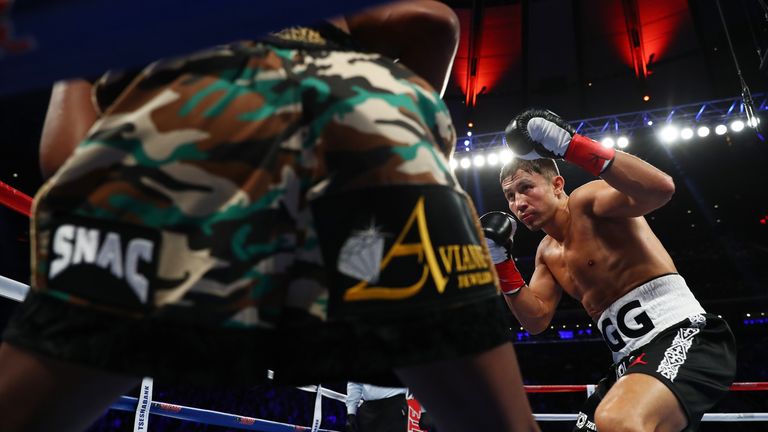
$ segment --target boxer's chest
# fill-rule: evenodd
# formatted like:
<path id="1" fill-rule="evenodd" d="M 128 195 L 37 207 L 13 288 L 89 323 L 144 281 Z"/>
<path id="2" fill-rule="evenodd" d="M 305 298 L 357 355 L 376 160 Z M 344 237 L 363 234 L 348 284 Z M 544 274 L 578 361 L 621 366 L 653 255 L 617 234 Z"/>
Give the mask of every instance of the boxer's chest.
<path id="1" fill-rule="evenodd" d="M 611 248 L 605 244 L 605 237 L 599 232 L 600 228 L 587 219 L 574 224 L 563 242 L 557 242 L 550 238 L 544 253 L 544 260 L 558 283 L 568 294 L 577 299 L 581 300 L 586 296 L 595 291 L 603 292 L 616 284 L 611 282 L 609 277 L 620 264 L 619 258 L 611 252 Z"/>

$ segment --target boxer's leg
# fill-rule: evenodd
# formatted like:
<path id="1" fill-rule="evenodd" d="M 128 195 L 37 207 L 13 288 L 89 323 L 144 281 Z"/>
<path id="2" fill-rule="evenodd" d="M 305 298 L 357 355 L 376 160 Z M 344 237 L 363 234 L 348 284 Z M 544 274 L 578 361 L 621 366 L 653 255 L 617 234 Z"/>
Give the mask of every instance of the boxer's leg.
<path id="1" fill-rule="evenodd" d="M 475 430 L 488 432 L 495 431 L 538 431 L 539 429 L 532 416 L 530 406 L 524 390 L 514 349 L 511 343 L 506 343 L 488 351 L 472 356 L 411 367 L 401 368 L 395 372 L 414 393 L 416 397 L 434 417 L 440 431 L 466 431 Z"/>
<path id="2" fill-rule="evenodd" d="M 140 378 L 112 374 L 83 367 L 33 354 L 5 343 L 0 348 L 0 430 L 5 432 L 68 431 L 79 432 L 85 429 L 107 410 L 113 401 L 140 383 Z"/>
<path id="3" fill-rule="evenodd" d="M 733 381 L 736 369 L 735 342 L 726 322 L 714 314 L 693 316 L 679 325 L 668 329 L 634 356 L 628 358 L 627 374 L 616 382 L 598 407 L 595 416 L 598 429 L 603 431 L 624 430 L 689 431 L 697 430 L 702 416 L 728 392 L 728 387 Z"/>
<path id="4" fill-rule="evenodd" d="M 611 389 L 602 400 L 595 413 L 595 420 L 599 431 L 643 431 L 678 432 L 684 429 L 689 421 L 679 401 L 669 388 L 653 376 L 637 373 L 624 376 L 615 383 Z"/>

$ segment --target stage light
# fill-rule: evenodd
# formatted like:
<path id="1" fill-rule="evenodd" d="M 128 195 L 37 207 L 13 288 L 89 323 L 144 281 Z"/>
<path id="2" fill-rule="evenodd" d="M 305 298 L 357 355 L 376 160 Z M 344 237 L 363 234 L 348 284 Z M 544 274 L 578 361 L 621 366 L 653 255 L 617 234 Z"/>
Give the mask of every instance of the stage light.
<path id="1" fill-rule="evenodd" d="M 474 125 L 472 121 L 471 121 L 470 122 L 469 121 L 467 125 L 469 128 L 473 128 Z"/>
<path id="2" fill-rule="evenodd" d="M 497 153 L 490 153 L 487 157 L 487 162 L 489 166 L 493 166 L 497 165 L 499 161 L 499 157 Z"/>
<path id="3" fill-rule="evenodd" d="M 481 167 L 485 165 L 485 157 L 482 155 L 475 155 L 473 159 L 473 165 L 476 167 Z"/>
<path id="4" fill-rule="evenodd" d="M 726 126 L 721 124 L 721 125 L 716 126 L 715 131 L 716 134 L 719 135 L 723 135 L 727 132 L 727 128 Z"/>
<path id="5" fill-rule="evenodd" d="M 739 132 L 743 130 L 744 128 L 744 122 L 740 120 L 736 120 L 732 122 L 730 126 L 731 130 L 735 132 Z"/>
<path id="6" fill-rule="evenodd" d="M 469 168 L 471 165 L 470 159 L 467 157 L 465 157 L 460 160 L 460 166 L 465 169 Z"/>
<path id="7" fill-rule="evenodd" d="M 463 143 L 465 147 L 466 146 L 469 146 L 470 144 L 470 140 L 466 140 L 466 138 Z"/>
<path id="8" fill-rule="evenodd" d="M 643 101 L 648 102 L 650 100 L 650 96 L 648 95 L 644 95 L 643 97 Z"/>
<path id="9" fill-rule="evenodd" d="M 751 117 L 753 118 L 749 118 L 747 122 L 747 125 L 752 128 L 756 128 L 759 124 L 760 122 L 760 118 L 758 117 Z"/>
<path id="10" fill-rule="evenodd" d="M 449 162 L 449 164 L 452 170 L 454 170 L 458 167 L 458 163 L 455 159 L 451 158 Z"/>
<path id="11" fill-rule="evenodd" d="M 513 154 L 511 150 L 506 149 L 501 152 L 500 157 L 500 161 L 501 161 L 503 165 L 511 161 L 514 155 Z"/>
<path id="12" fill-rule="evenodd" d="M 622 136 L 618 138 L 616 143 L 617 147 L 622 149 L 628 147 L 629 143 L 628 137 Z"/>
<path id="13" fill-rule="evenodd" d="M 710 133 L 710 129 L 706 126 L 702 126 L 697 129 L 697 135 L 700 137 L 707 137 Z"/>
<path id="14" fill-rule="evenodd" d="M 684 140 L 688 140 L 692 138 L 694 134 L 693 130 L 691 128 L 687 127 L 680 132 L 680 137 Z"/>
<path id="15" fill-rule="evenodd" d="M 613 138 L 609 137 L 606 137 L 601 140 L 601 145 L 606 148 L 611 148 L 615 146 L 615 142 Z"/>
<path id="16" fill-rule="evenodd" d="M 469 137 L 473 136 L 472 135 L 472 133 L 473 132 L 469 131 L 465 134 Z"/>
<path id="17" fill-rule="evenodd" d="M 649 126 L 651 126 L 655 123 L 651 120 L 648 120 L 646 124 Z"/>
<path id="18" fill-rule="evenodd" d="M 672 125 L 670 125 L 663 128 L 659 133 L 660 140 L 665 143 L 672 143 L 676 141 L 678 137 L 679 133 L 678 128 Z"/>

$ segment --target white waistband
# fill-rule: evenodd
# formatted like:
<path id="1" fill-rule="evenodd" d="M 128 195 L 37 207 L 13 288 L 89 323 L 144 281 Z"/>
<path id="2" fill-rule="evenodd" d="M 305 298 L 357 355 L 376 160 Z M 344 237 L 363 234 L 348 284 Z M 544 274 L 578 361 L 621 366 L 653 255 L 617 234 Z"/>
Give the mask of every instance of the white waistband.
<path id="1" fill-rule="evenodd" d="M 683 278 L 676 273 L 656 278 L 632 290 L 609 306 L 601 315 L 598 321 L 598 327 L 612 352 L 614 363 L 634 350 L 646 344 L 662 331 L 692 316 L 706 313 L 692 293 Z"/>

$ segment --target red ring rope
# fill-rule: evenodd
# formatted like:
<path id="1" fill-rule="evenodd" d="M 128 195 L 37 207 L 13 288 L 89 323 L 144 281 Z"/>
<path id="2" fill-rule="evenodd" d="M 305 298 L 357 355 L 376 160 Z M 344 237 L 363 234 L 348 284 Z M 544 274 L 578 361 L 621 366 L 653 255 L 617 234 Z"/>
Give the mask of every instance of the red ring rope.
<path id="1" fill-rule="evenodd" d="M 0 202 L 7 207 L 27 216 L 31 215 L 32 198 L 22 192 L 17 190 L 2 182 L 0 182 Z"/>
<path id="2" fill-rule="evenodd" d="M 527 393 L 564 393 L 581 392 L 586 391 L 587 387 L 586 385 L 526 385 L 525 388 Z"/>
<path id="3" fill-rule="evenodd" d="M 526 385 L 525 388 L 527 393 L 562 393 L 581 392 L 587 390 L 587 385 Z M 733 383 L 730 387 L 730 391 L 768 391 L 768 382 L 743 382 L 739 383 Z"/>

